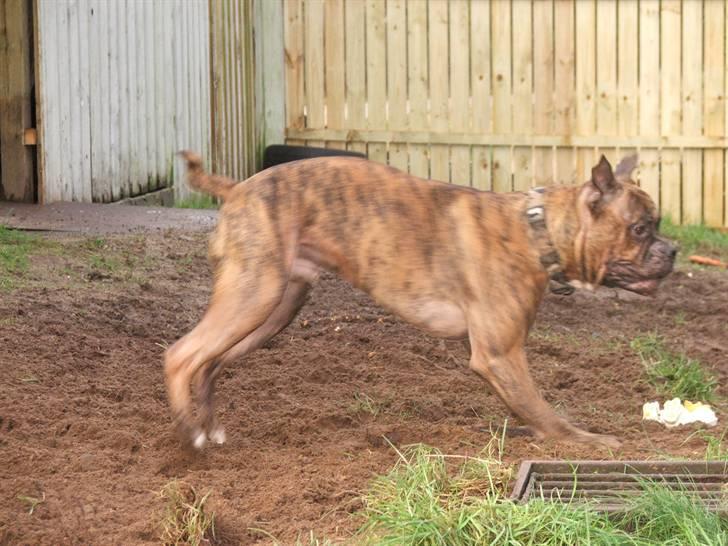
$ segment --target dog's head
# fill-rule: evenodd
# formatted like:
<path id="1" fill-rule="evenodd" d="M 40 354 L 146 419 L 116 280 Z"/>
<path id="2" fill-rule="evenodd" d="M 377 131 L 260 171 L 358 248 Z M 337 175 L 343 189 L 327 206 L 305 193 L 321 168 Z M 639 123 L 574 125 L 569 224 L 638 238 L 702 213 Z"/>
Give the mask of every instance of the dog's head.
<path id="1" fill-rule="evenodd" d="M 592 179 L 584 184 L 580 193 L 579 210 L 581 228 L 577 237 L 575 252 L 581 272 L 581 278 L 595 285 L 599 284 L 621 288 L 644 295 L 653 294 L 662 280 L 672 271 L 677 249 L 671 242 L 658 235 L 660 216 L 653 200 L 631 180 L 631 175 L 637 164 L 637 156 L 633 155 L 622 160 L 614 170 L 604 156 L 592 170 Z"/>

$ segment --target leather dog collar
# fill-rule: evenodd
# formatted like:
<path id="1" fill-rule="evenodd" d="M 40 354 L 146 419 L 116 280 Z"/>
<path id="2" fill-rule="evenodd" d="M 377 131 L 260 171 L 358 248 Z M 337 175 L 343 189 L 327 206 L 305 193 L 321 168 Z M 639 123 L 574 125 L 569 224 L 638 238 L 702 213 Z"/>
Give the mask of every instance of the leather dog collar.
<path id="1" fill-rule="evenodd" d="M 571 295 L 575 289 L 568 281 L 561 265 L 559 255 L 550 238 L 546 226 L 546 213 L 543 198 L 546 188 L 538 187 L 530 190 L 527 196 L 527 204 L 525 212 L 526 219 L 530 227 L 530 236 L 539 253 L 540 262 L 549 275 L 551 292 L 561 295 Z"/>

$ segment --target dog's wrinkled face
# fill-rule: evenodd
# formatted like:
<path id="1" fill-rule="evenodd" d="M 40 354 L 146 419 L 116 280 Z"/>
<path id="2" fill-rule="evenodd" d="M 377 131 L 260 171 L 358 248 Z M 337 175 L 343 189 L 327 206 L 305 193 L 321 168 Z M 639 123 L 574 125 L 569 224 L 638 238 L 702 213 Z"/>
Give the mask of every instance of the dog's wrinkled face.
<path id="1" fill-rule="evenodd" d="M 588 232 L 600 234 L 599 243 L 590 246 L 606 249 L 593 269 L 596 274 L 593 280 L 606 286 L 621 288 L 644 295 L 652 295 L 662 280 L 672 271 L 677 249 L 672 243 L 658 235 L 660 219 L 658 211 L 652 199 L 630 179 L 637 162 L 637 156 L 632 156 L 622 160 L 613 173 L 608 162 L 604 157 L 592 172 L 592 180 L 585 185 L 586 201 L 591 227 Z"/>

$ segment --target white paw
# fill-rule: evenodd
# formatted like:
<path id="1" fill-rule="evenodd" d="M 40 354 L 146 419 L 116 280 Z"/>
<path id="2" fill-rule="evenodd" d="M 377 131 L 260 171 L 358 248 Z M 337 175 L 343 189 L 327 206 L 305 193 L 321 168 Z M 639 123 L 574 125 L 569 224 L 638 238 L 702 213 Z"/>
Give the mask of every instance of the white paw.
<path id="1" fill-rule="evenodd" d="M 207 440 L 205 433 L 200 431 L 196 435 L 194 439 L 193 444 L 196 449 L 202 449 L 204 446 Z"/>
<path id="2" fill-rule="evenodd" d="M 221 427 L 217 427 L 209 436 L 209 440 L 217 444 L 223 444 L 226 440 L 226 435 L 224 429 Z"/>

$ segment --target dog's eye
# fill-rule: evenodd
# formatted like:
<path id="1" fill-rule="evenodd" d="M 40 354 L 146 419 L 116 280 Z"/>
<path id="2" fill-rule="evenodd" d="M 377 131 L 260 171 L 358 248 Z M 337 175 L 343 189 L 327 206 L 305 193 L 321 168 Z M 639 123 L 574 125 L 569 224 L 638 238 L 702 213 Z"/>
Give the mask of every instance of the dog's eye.
<path id="1" fill-rule="evenodd" d="M 639 237 L 643 236 L 646 232 L 647 227 L 643 224 L 636 224 L 632 226 L 632 230 L 634 234 L 638 237 Z"/>

